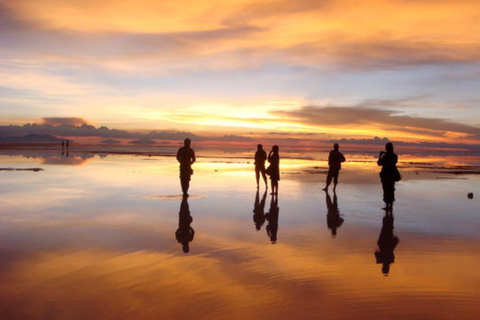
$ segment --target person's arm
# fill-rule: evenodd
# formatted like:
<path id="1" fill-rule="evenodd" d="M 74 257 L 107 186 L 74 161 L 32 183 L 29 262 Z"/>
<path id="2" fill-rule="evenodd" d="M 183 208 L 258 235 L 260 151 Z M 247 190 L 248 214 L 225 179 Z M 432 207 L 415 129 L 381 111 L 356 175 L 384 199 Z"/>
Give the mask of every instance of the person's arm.
<path id="1" fill-rule="evenodd" d="M 379 157 L 377 161 L 377 165 L 380 166 L 384 165 L 383 164 L 383 157 L 385 154 L 385 152 L 384 151 L 380 151 L 379 153 Z"/>
<path id="2" fill-rule="evenodd" d="M 177 153 L 176 157 L 177 161 L 181 163 L 181 154 L 180 150 L 181 150 L 180 148 L 177 152 Z"/>
<path id="3" fill-rule="evenodd" d="M 343 154 L 341 153 L 340 152 L 341 160 L 339 161 L 343 162 L 347 161 L 346 160 Z"/>
<path id="4" fill-rule="evenodd" d="M 196 159 L 195 153 L 193 149 L 192 150 L 192 155 L 191 164 L 195 163 Z"/>

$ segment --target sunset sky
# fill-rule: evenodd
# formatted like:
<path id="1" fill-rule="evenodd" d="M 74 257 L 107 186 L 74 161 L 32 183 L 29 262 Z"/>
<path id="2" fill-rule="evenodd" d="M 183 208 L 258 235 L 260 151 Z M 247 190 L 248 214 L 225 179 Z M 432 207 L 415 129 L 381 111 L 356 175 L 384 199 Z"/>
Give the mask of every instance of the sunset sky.
<path id="1" fill-rule="evenodd" d="M 0 0 L 0 125 L 41 122 L 43 118 L 81 118 L 93 125 L 122 129 L 157 129 L 244 134 L 251 132 L 282 132 L 286 134 L 308 133 L 323 137 L 369 138 L 376 136 L 408 141 L 480 142 L 480 7 L 477 0 L 369 0 L 357 1 L 335 0 L 228 0 L 216 1 L 178 0 L 42 0 Z"/>

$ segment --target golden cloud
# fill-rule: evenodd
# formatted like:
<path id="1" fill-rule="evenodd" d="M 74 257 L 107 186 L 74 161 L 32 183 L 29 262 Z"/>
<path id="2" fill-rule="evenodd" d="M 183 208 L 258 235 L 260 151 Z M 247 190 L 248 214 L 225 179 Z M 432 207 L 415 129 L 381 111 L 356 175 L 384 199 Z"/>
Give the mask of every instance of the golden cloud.
<path id="1" fill-rule="evenodd" d="M 388 1 L 368 0 L 356 3 L 328 0 L 323 1 L 305 0 L 292 2 L 283 0 L 275 1 L 194 1 L 110 0 L 99 3 L 92 0 L 82 1 L 78 0 L 65 2 L 60 0 L 32 1 L 0 1 L 22 21 L 34 22 L 40 29 L 64 32 L 84 32 L 94 35 L 131 34 L 139 51 L 149 55 L 161 52 L 191 56 L 223 54 L 227 52 L 235 52 L 244 56 L 252 54 L 271 59 L 289 60 L 298 63 L 345 63 L 349 65 L 362 66 L 431 63 L 451 61 L 459 62 L 480 60 L 479 50 L 480 44 L 470 35 L 480 33 L 480 27 L 477 22 L 480 9 L 474 1 Z"/>

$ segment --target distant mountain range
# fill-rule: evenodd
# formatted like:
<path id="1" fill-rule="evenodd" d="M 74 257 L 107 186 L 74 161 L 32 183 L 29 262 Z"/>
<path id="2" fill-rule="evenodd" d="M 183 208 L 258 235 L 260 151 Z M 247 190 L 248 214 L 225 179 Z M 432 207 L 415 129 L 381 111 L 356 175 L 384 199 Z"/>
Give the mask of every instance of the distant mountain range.
<path id="1" fill-rule="evenodd" d="M 66 139 L 64 139 L 58 138 L 54 136 L 47 134 L 40 135 L 36 134 L 26 134 L 28 135 L 20 136 L 0 137 L 0 143 L 60 143 Z"/>
<path id="2" fill-rule="evenodd" d="M 79 126 L 67 125 L 62 125 L 54 126 L 46 124 L 26 124 L 22 126 L 16 125 L 0 126 L 0 144 L 9 144 L 18 143 L 22 144 L 47 143 L 56 143 L 77 137 L 97 137 L 104 138 L 101 143 L 107 145 L 121 144 L 122 142 L 115 139 L 131 139 L 128 144 L 137 145 L 150 145 L 158 143 L 154 140 L 174 141 L 178 142 L 182 141 L 187 137 L 195 141 L 242 142 L 247 142 L 256 143 L 259 139 L 238 135 L 227 135 L 212 137 L 199 136 L 190 132 L 176 131 L 158 131 L 154 130 L 147 133 L 133 132 L 115 129 L 110 129 L 104 126 L 97 128 L 91 125 L 83 124 Z M 443 142 L 416 142 L 390 141 L 399 146 L 423 147 L 444 149 L 453 148 L 467 150 L 480 151 L 480 146 L 476 145 L 458 144 L 454 144 Z M 383 145 L 390 140 L 386 138 L 374 137 L 370 139 L 348 139 L 344 138 L 336 140 L 323 140 L 320 142 L 361 145 Z M 279 143 L 294 144 L 306 140 L 310 140 L 309 138 L 278 138 L 265 136 L 262 141 L 272 141 L 272 143 Z M 315 143 L 316 140 L 312 139 L 311 141 Z M 288 136 L 288 132 L 283 134 Z"/>

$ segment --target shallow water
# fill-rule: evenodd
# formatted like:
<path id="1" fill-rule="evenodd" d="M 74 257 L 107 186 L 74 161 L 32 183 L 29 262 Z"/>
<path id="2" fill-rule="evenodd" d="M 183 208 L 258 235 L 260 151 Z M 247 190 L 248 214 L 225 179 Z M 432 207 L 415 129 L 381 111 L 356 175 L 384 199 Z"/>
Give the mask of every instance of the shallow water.
<path id="1" fill-rule="evenodd" d="M 0 310 L 3 319 L 359 319 L 478 319 L 480 315 L 479 289 L 480 247 L 479 174 L 451 174 L 462 166 L 479 166 L 476 157 L 423 157 L 412 155 L 400 155 L 403 180 L 397 184 L 393 212 L 393 235 L 383 209 L 382 192 L 374 159 L 368 155 L 346 155 L 349 160 L 343 167 L 336 196 L 331 192 L 327 195 L 321 190 L 325 179 L 325 154 L 319 154 L 309 158 L 292 156 L 281 161 L 282 173 L 277 205 L 268 192 L 262 209 L 263 185 L 258 195 L 257 213 L 253 216 L 257 195 L 251 159 L 220 155 L 201 157 L 194 166 L 189 201 L 182 202 L 178 177 L 178 166 L 174 158 L 124 155 L 22 156 L 0 155 L 0 167 L 12 169 L 44 169 L 39 171 L 0 170 Z M 382 233 L 382 244 L 390 244 L 390 249 L 379 251 L 378 240 Z M 177 241 L 177 236 L 188 244 L 188 249 Z M 469 191 L 474 193 L 474 199 L 466 198 Z M 278 221 L 274 212 L 278 205 Z"/>

